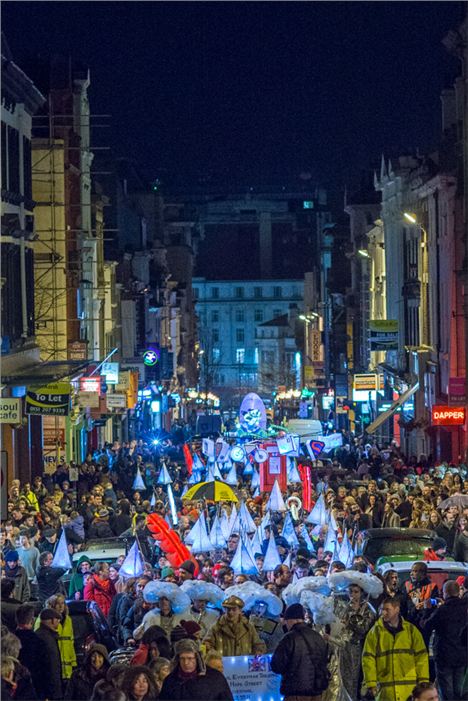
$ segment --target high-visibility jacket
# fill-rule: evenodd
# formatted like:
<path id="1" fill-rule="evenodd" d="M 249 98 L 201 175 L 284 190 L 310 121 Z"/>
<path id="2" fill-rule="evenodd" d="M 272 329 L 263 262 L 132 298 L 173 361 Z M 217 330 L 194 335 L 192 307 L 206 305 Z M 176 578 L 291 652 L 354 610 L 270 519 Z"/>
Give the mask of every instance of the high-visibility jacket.
<path id="1" fill-rule="evenodd" d="M 362 663 L 365 684 L 368 688 L 377 687 L 379 691 L 377 697 L 377 701 L 406 701 L 410 695 L 414 686 L 420 682 L 429 681 L 429 664 L 427 650 L 422 635 L 415 626 L 403 619 L 395 635 L 384 626 L 382 619 L 379 619 L 370 630 L 366 637 L 363 650 Z"/>
<path id="2" fill-rule="evenodd" d="M 427 583 L 421 585 L 419 584 L 415 584 L 410 580 L 405 583 L 405 588 L 407 593 L 411 599 L 416 598 L 421 602 L 429 599 L 436 595 L 439 592 L 436 593 L 437 585 L 427 580 Z"/>
<path id="3" fill-rule="evenodd" d="M 77 666 L 77 661 L 74 642 L 73 626 L 71 617 L 67 615 L 64 621 L 59 624 L 57 631 L 58 636 L 57 641 L 60 653 L 61 663 L 62 668 L 61 675 L 63 679 L 69 679 L 71 676 L 73 671 Z M 35 625 L 35 630 L 38 630 L 40 626 L 40 620 L 38 616 Z"/>

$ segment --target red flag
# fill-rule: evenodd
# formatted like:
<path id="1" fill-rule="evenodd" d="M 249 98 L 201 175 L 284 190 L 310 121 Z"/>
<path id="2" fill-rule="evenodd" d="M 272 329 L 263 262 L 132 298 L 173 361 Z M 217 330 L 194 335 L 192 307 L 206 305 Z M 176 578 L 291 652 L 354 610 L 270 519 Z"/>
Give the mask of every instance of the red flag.
<path id="1" fill-rule="evenodd" d="M 298 464 L 298 469 L 301 477 L 302 485 L 302 506 L 306 511 L 310 511 L 312 507 L 311 504 L 311 479 L 310 466 L 303 464 Z"/>
<path id="2" fill-rule="evenodd" d="M 183 450 L 186 467 L 189 474 L 190 476 L 192 473 L 193 459 L 188 445 L 185 443 L 183 446 Z"/>

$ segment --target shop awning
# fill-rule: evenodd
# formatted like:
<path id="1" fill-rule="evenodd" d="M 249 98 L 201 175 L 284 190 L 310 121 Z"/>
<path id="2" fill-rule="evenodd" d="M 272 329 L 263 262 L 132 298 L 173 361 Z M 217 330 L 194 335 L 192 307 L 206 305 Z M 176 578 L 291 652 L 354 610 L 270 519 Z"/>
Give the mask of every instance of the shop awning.
<path id="1" fill-rule="evenodd" d="M 77 375 L 84 371 L 90 364 L 96 362 L 91 360 L 69 360 L 65 361 L 52 361 L 35 364 L 35 365 L 12 372 L 9 375 L 3 374 L 1 380 L 4 385 L 24 385 L 44 383 L 45 384 Z"/>
<path id="2" fill-rule="evenodd" d="M 366 433 L 371 434 L 375 432 L 382 424 L 394 414 L 396 410 L 404 404 L 419 388 L 419 382 L 416 382 L 398 397 L 388 409 L 380 414 L 366 429 Z"/>

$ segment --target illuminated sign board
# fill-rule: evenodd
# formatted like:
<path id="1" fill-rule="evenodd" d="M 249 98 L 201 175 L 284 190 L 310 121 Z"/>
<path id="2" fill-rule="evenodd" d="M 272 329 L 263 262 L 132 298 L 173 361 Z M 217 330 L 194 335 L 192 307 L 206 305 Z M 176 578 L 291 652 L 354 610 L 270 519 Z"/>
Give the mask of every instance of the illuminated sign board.
<path id="1" fill-rule="evenodd" d="M 80 392 L 94 393 L 101 394 L 101 377 L 97 375 L 98 376 L 86 377 L 80 377 Z"/>
<path id="2" fill-rule="evenodd" d="M 159 351 L 151 349 L 148 349 L 143 355 L 143 360 L 144 364 L 150 367 L 151 367 L 157 364 L 159 360 L 159 355 L 160 357 Z"/>
<path id="3" fill-rule="evenodd" d="M 432 424 L 441 426 L 462 425 L 465 423 L 466 413 L 466 408 L 462 406 L 457 407 L 438 405 L 432 406 Z"/>

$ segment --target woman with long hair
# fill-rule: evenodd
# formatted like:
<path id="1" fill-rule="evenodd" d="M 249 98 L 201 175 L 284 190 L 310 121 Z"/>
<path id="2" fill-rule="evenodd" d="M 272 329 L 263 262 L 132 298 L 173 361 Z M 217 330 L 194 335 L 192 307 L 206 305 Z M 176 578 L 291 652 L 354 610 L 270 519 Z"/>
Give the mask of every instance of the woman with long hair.
<path id="1" fill-rule="evenodd" d="M 46 602 L 45 607 L 54 609 L 61 616 L 61 621 L 57 630 L 58 636 L 58 645 L 60 653 L 62 668 L 62 679 L 66 682 L 72 675 L 73 670 L 77 665 L 77 660 L 75 651 L 73 626 L 64 595 L 57 594 L 50 597 Z M 36 623 L 41 623 L 38 618 Z"/>
<path id="2" fill-rule="evenodd" d="M 145 666 L 131 666 L 125 673 L 122 683 L 122 689 L 130 701 L 152 701 L 158 698 L 158 688 L 153 673 Z"/>

